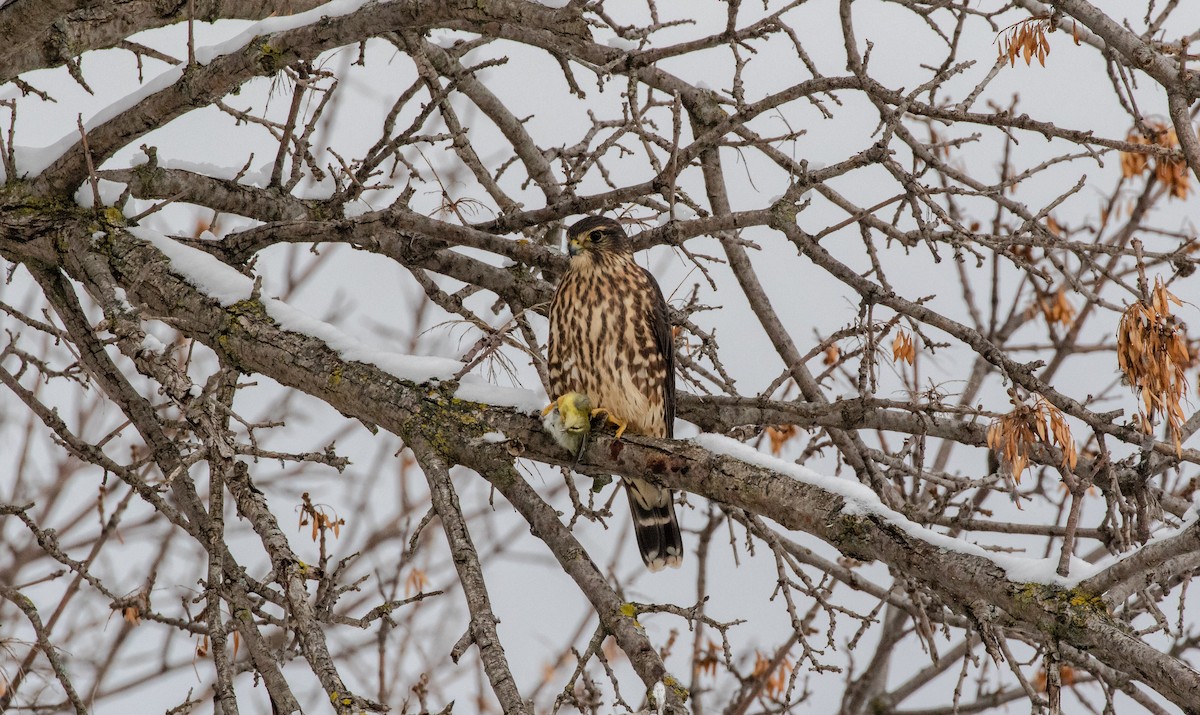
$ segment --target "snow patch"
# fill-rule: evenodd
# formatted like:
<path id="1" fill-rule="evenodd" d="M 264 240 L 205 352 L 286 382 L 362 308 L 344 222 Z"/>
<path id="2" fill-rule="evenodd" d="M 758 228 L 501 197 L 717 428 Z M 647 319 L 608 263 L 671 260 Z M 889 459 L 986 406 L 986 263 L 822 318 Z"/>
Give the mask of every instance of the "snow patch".
<path id="1" fill-rule="evenodd" d="M 1099 573 L 1115 565 L 1125 559 L 1139 552 L 1151 544 L 1178 536 L 1187 529 L 1194 526 L 1200 516 L 1200 492 L 1193 494 L 1192 504 L 1184 513 L 1180 524 L 1176 526 L 1159 525 L 1151 533 L 1150 537 L 1141 547 L 1118 554 L 1106 556 L 1094 564 L 1088 565 L 1095 573 Z M 1073 561 L 1071 568 L 1073 574 L 1075 566 Z"/>
<path id="2" fill-rule="evenodd" d="M 360 199 L 356 199 L 345 204 L 343 208 L 344 215 L 348 218 L 353 218 L 361 216 L 374 210 L 368 203 Z"/>
<path id="3" fill-rule="evenodd" d="M 524 413 L 539 413 L 548 401 L 545 397 L 531 390 L 498 386 L 487 382 L 479 376 L 468 374 L 461 379 L 455 397 L 462 400 L 504 407 L 509 407 Z M 463 363 L 456 362 L 460 370 Z"/>
<path id="4" fill-rule="evenodd" d="M 127 111 L 146 98 L 172 85 L 182 77 L 183 66 L 169 69 L 144 84 L 136 90 L 123 96 L 103 109 L 84 122 L 85 131 L 90 131 Z M 19 174 L 23 176 L 36 176 L 42 173 L 80 140 L 80 134 L 76 130 L 67 134 L 54 143 L 44 147 L 15 147 L 16 162 Z"/>
<path id="5" fill-rule="evenodd" d="M 453 48 L 459 42 L 464 38 L 455 32 L 439 29 L 433 29 L 428 36 L 428 40 L 433 44 L 439 47 L 447 49 Z"/>
<path id="6" fill-rule="evenodd" d="M 241 167 L 214 164 L 205 162 L 198 162 L 175 158 L 160 156 L 156 159 L 159 168 L 187 171 L 216 179 L 231 181 L 238 177 Z M 239 184 L 261 188 L 268 187 L 273 164 L 267 163 L 249 170 L 238 179 Z M 138 155 L 130 162 L 132 166 L 139 166 L 145 164 L 148 160 L 144 153 Z"/>
<path id="7" fill-rule="evenodd" d="M 218 57 L 241 50 L 254 38 L 310 25 L 326 18 L 343 16 L 355 12 L 371 0 L 333 0 L 307 11 L 298 14 L 267 18 L 251 25 L 241 33 L 221 43 L 196 49 L 196 59 L 199 64 L 206 65 Z"/>
<path id="8" fill-rule="evenodd" d="M 685 204 L 676 203 L 670 211 L 660 214 L 657 219 L 657 226 L 665 225 L 673 220 L 687 220 L 699 217 L 697 212 Z"/>
<path id="9" fill-rule="evenodd" d="M 606 44 L 611 47 L 624 51 L 631 51 L 636 50 L 638 46 L 638 42 L 619 37 L 613 37 L 606 40 Z"/>
<path id="10" fill-rule="evenodd" d="M 153 245 L 170 260 L 173 270 L 202 292 L 215 299 L 225 307 L 249 298 L 253 289 L 253 281 L 207 253 L 179 243 L 158 232 L 143 226 L 135 226 L 127 229 L 130 234 Z"/>
<path id="11" fill-rule="evenodd" d="M 166 347 L 157 337 L 147 332 L 140 346 L 140 351 L 149 351 L 160 355 L 166 351 Z"/>
<path id="12" fill-rule="evenodd" d="M 245 31 L 221 43 L 196 49 L 195 54 L 198 64 L 207 65 L 219 56 L 241 51 L 253 38 L 309 25 L 328 17 L 335 17 L 353 13 L 371 0 L 333 0 L 320 6 L 299 14 L 268 18 L 249 26 Z M 182 78 L 186 65 L 181 65 L 166 70 L 98 112 L 84 123 L 84 131 L 91 131 L 132 108 L 142 101 L 174 84 Z M 21 176 L 38 176 L 80 141 L 79 131 L 72 131 L 48 146 L 35 148 L 15 146 L 18 171 Z"/>
<path id="13" fill-rule="evenodd" d="M 114 294 L 117 301 L 121 308 L 125 312 L 133 312 L 134 308 L 128 300 L 127 292 L 122 287 L 118 286 L 114 288 Z"/>
<path id="14" fill-rule="evenodd" d="M 187 171 L 216 179 L 231 181 L 238 178 L 241 167 L 214 164 L 164 156 L 159 154 L 156 161 L 159 168 Z M 254 168 L 248 169 L 238 180 L 240 184 L 264 188 L 269 185 L 273 164 L 268 162 Z M 134 168 L 150 162 L 148 156 L 142 151 L 130 158 L 129 165 Z"/>
<path id="15" fill-rule="evenodd" d="M 666 704 L 666 690 L 663 681 L 659 680 L 654 685 L 651 692 L 651 699 L 655 708 L 656 715 L 662 715 Z"/>
<path id="16" fill-rule="evenodd" d="M 845 498 L 843 512 L 849 514 L 867 514 L 885 519 L 911 536 L 940 549 L 986 559 L 1005 571 L 1008 578 L 1015 582 L 1040 584 L 1071 588 L 1100 571 L 1103 566 L 1072 557 L 1069 577 L 1057 575 L 1058 558 L 1034 558 L 992 553 L 979 546 L 935 531 L 915 523 L 883 504 L 873 491 L 861 483 L 820 474 L 809 469 L 762 453 L 753 447 L 721 435 L 706 433 L 692 439 L 695 443 L 715 453 L 730 456 L 750 464 L 773 471 Z"/>
<path id="17" fill-rule="evenodd" d="M 371 365 L 400 379 L 420 384 L 436 380 L 448 380 L 462 370 L 465 365 L 460 361 L 443 357 L 410 355 L 380 350 L 369 347 L 330 324 L 315 318 L 278 299 L 262 297 L 261 302 L 268 315 L 284 329 L 320 339 L 344 359 Z M 187 246 L 151 229 L 139 226 L 127 229 L 132 235 L 153 245 L 170 260 L 172 271 L 225 307 L 250 298 L 254 287 L 252 280 L 204 251 Z M 498 406 L 510 407 L 527 412 L 539 411 L 546 401 L 533 391 L 492 385 L 479 376 L 467 374 L 463 377 L 455 394 L 458 399 Z"/>
<path id="18" fill-rule="evenodd" d="M 126 184 L 98 178 L 97 185 L 97 190 L 100 196 L 101 204 L 108 206 L 116 203 L 126 188 Z M 94 196 L 90 181 L 85 181 L 76 192 L 74 196 L 76 203 L 83 208 L 95 208 Z"/>

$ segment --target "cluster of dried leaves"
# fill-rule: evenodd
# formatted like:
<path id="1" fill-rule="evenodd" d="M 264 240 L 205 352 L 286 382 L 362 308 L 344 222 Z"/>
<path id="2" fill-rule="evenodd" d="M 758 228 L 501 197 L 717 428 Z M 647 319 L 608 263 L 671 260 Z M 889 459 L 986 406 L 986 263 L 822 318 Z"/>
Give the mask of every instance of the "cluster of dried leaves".
<path id="1" fill-rule="evenodd" d="M 1062 412 L 1040 395 L 1036 395 L 1032 405 L 1027 404 L 1010 388 L 1009 395 L 1014 407 L 1012 411 L 993 420 L 989 428 L 987 438 L 988 446 L 998 454 L 1003 464 L 1009 468 L 1015 481 L 1019 483 L 1021 475 L 1030 463 L 1029 454 L 1033 445 L 1038 442 L 1047 447 L 1057 447 L 1062 452 L 1062 464 L 1064 468 L 1074 469 L 1078 458 L 1076 446 L 1069 426 Z"/>
<path id="2" fill-rule="evenodd" d="M 1046 294 L 1038 299 L 1038 307 L 1049 325 L 1057 324 L 1068 328 L 1074 320 L 1077 311 L 1067 298 L 1066 287 L 1062 286 L 1056 292 L 1052 298 Z"/>
<path id="3" fill-rule="evenodd" d="M 134 595 L 131 601 L 122 608 L 122 618 L 129 624 L 136 627 L 142 623 L 141 614 L 150 610 L 150 601 L 149 588 Z"/>
<path id="4" fill-rule="evenodd" d="M 1121 152 L 1120 156 L 1122 173 L 1125 178 L 1131 178 L 1145 174 L 1168 189 L 1171 199 L 1186 199 L 1190 191 L 1190 180 L 1188 167 L 1181 154 L 1177 151 L 1171 156 L 1157 156 L 1152 161 L 1145 153 L 1135 152 Z M 1174 150 L 1179 150 L 1179 140 L 1175 129 L 1162 121 L 1149 121 L 1144 124 L 1151 136 L 1147 137 L 1136 128 L 1130 131 L 1126 138 L 1129 143 L 1146 146 L 1157 146 Z"/>
<path id="5" fill-rule="evenodd" d="M 898 330 L 895 338 L 892 344 L 892 356 L 894 361 L 907 363 L 913 365 L 915 358 L 915 349 L 911 334 L 904 330 Z"/>
<path id="6" fill-rule="evenodd" d="M 756 651 L 755 665 L 751 675 L 752 679 L 763 681 L 761 692 L 767 698 L 778 701 L 786 690 L 794 665 L 790 658 L 784 657 L 776 666 L 774 661 L 760 652 Z"/>
<path id="7" fill-rule="evenodd" d="M 748 681 L 756 681 L 762 684 L 757 689 L 763 701 L 780 702 L 787 690 L 795 664 L 790 658 L 785 656 L 777 662 L 770 656 L 756 650 L 754 666 L 749 675 Z M 710 677 L 715 677 L 722 658 L 722 647 L 710 638 L 705 647 L 700 650 L 695 660 L 696 673 Z"/>
<path id="8" fill-rule="evenodd" d="M 413 594 L 423 592 L 429 583 L 429 579 L 423 570 L 414 567 L 405 580 L 405 594 L 406 598 Z"/>
<path id="9" fill-rule="evenodd" d="M 205 634 L 197 640 L 195 651 L 196 658 L 204 658 L 209 656 L 211 645 L 208 634 Z M 236 658 L 240 647 L 240 635 L 237 630 L 233 630 L 231 634 L 232 648 L 232 657 Z"/>
<path id="10" fill-rule="evenodd" d="M 721 649 L 719 645 L 710 638 L 705 646 L 695 658 L 695 668 L 698 673 L 711 677 L 715 677 L 718 664 L 720 661 Z"/>
<path id="11" fill-rule="evenodd" d="M 1059 681 L 1061 685 L 1068 686 L 1073 685 L 1077 682 L 1077 677 L 1075 669 L 1068 665 L 1061 665 L 1059 668 Z M 1044 667 L 1039 669 L 1032 683 L 1037 691 L 1043 693 L 1047 692 L 1048 686 L 1048 680 L 1047 673 Z"/>
<path id="12" fill-rule="evenodd" d="M 1141 402 L 1139 419 L 1143 428 L 1149 435 L 1159 414 L 1165 415 L 1178 453 L 1181 449 L 1182 430 L 1185 418 L 1181 403 L 1189 386 L 1184 370 L 1191 362 L 1184 327 L 1171 312 L 1171 305 L 1182 306 L 1181 301 L 1166 289 L 1160 278 L 1156 278 L 1154 288 L 1150 291 L 1149 302 L 1139 301 L 1129 306 L 1123 314 L 1118 328 L 1117 353 L 1119 367 L 1134 390 L 1140 393 Z"/>
<path id="13" fill-rule="evenodd" d="M 340 536 L 340 527 L 345 525 L 345 520 L 337 516 L 330 507 L 313 503 L 308 492 L 303 492 L 302 497 L 302 503 L 298 508 L 300 512 L 298 527 L 311 526 L 311 536 L 313 541 L 317 541 L 319 537 L 327 530 L 332 532 L 336 538 Z"/>
<path id="14" fill-rule="evenodd" d="M 776 456 L 780 455 L 785 444 L 799 433 L 799 428 L 795 425 L 779 425 L 775 426 L 769 426 L 765 429 L 765 433 L 769 440 L 772 454 Z"/>
<path id="15" fill-rule="evenodd" d="M 1043 68 L 1050 49 L 1045 30 L 1051 29 L 1049 16 L 1036 16 L 1011 25 L 1000 32 L 997 38 L 999 49 L 999 57 L 1007 60 L 1012 68 L 1019 55 L 1029 66 L 1035 57 Z"/>

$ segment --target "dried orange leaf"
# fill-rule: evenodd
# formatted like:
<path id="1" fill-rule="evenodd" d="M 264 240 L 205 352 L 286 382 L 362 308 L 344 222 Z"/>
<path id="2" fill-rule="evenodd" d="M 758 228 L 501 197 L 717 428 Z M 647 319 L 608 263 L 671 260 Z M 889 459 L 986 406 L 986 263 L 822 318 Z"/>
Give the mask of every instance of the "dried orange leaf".
<path id="1" fill-rule="evenodd" d="M 1188 390 L 1185 369 L 1191 366 L 1191 355 L 1183 325 L 1171 312 L 1171 306 L 1181 306 L 1181 301 L 1167 289 L 1160 278 L 1156 279 L 1148 301 L 1134 303 L 1125 310 L 1118 325 L 1117 346 L 1118 365 L 1130 385 L 1138 395 L 1141 406 L 1137 422 L 1146 434 L 1151 434 L 1159 414 L 1165 418 L 1177 451 L 1181 451 L 1182 432 L 1185 418 L 1181 403 Z"/>

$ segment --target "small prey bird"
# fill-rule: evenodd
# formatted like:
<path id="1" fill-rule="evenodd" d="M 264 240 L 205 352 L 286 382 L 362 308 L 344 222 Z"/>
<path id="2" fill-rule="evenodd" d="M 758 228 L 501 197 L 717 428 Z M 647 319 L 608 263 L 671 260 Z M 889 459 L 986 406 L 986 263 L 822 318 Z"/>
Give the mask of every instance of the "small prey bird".
<path id="1" fill-rule="evenodd" d="M 592 404 L 587 395 L 577 392 L 569 392 L 560 396 L 543 411 L 543 425 L 559 444 L 573 455 L 572 469 L 577 464 L 586 448 L 590 434 L 592 414 Z"/>

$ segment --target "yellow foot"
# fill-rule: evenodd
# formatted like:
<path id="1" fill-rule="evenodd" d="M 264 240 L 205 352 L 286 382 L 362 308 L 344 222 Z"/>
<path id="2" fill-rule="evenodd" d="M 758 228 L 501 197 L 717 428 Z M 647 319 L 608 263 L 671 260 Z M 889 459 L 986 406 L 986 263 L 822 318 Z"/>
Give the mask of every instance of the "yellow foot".
<path id="1" fill-rule="evenodd" d="M 628 423 L 617 418 L 605 408 L 602 407 L 591 410 L 591 416 L 605 415 L 607 421 L 617 427 L 616 434 L 616 439 L 620 439 L 627 427 Z"/>

